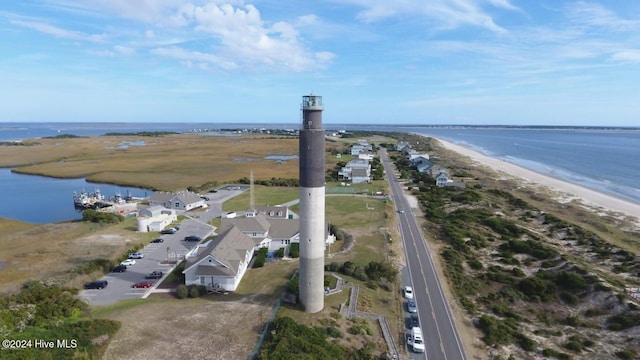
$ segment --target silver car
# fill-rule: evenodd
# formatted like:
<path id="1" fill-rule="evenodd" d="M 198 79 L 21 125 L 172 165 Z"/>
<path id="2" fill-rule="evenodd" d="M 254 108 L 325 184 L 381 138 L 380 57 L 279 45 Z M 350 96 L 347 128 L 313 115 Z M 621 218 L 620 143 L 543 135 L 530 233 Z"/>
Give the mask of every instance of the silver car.
<path id="1" fill-rule="evenodd" d="M 417 313 L 417 307 L 414 299 L 409 299 L 407 303 L 407 309 L 409 313 Z"/>

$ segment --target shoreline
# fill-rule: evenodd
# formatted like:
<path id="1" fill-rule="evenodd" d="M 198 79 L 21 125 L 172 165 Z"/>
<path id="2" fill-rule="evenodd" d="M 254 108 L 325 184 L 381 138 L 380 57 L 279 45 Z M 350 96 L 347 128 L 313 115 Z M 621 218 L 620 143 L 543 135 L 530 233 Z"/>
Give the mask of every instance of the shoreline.
<path id="1" fill-rule="evenodd" d="M 640 226 L 640 205 L 623 199 L 559 179 L 549 175 L 540 173 L 506 161 L 488 156 L 464 146 L 456 144 L 440 138 L 432 137 L 435 140 L 444 148 L 457 153 L 472 160 L 475 163 L 486 166 L 498 172 L 504 173 L 511 177 L 523 180 L 532 185 L 542 186 L 554 191 L 569 195 L 568 201 L 578 200 L 582 205 L 591 210 L 598 213 L 603 211 L 608 212 L 622 213 L 628 216 L 635 217 L 634 222 Z"/>

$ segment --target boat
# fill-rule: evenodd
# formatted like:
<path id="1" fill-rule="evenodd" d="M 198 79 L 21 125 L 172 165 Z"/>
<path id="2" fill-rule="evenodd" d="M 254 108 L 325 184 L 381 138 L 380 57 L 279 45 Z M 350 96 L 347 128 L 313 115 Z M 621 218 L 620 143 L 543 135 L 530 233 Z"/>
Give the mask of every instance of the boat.
<path id="1" fill-rule="evenodd" d="M 84 191 L 84 190 L 78 193 L 74 191 L 73 195 L 74 207 L 84 209 L 91 208 L 95 209 L 96 208 L 102 207 L 106 204 L 104 203 L 105 197 L 101 193 L 99 189 L 96 189 L 94 192 L 90 193 Z"/>

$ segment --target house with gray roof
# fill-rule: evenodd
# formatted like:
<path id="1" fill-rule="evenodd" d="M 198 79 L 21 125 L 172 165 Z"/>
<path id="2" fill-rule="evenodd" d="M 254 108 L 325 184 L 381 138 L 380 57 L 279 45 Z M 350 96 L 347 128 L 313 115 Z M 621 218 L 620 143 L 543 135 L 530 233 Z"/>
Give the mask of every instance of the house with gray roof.
<path id="1" fill-rule="evenodd" d="M 351 175 L 351 179 L 352 183 L 367 183 L 371 181 L 370 175 L 368 173 L 367 169 L 359 168 L 354 168 L 356 169 L 352 169 Z"/>
<path id="2" fill-rule="evenodd" d="M 172 209 L 188 211 L 205 205 L 205 200 L 195 193 L 184 190 L 186 191 L 174 192 L 163 192 L 155 191 L 149 200 L 149 206 L 154 206 L 159 205 L 169 209 Z"/>
<path id="3" fill-rule="evenodd" d="M 245 273 L 254 253 L 254 241 L 246 235 L 235 226 L 231 226 L 209 241 L 194 248 L 186 257 L 186 263 L 183 273 L 185 277 L 185 285 L 204 285 L 208 288 L 229 291 L 235 291 Z"/>
<path id="4" fill-rule="evenodd" d="M 224 231 L 231 227 L 236 227 L 244 234 L 253 240 L 255 245 L 255 250 L 262 248 L 268 248 L 269 253 L 275 252 L 282 248 L 288 249 L 292 243 L 299 243 L 300 239 L 299 228 L 299 219 L 274 217 L 269 217 L 264 213 L 259 213 L 254 209 L 250 209 L 245 212 L 245 217 L 223 218 L 222 223 L 220 228 Z M 335 236 L 329 234 L 327 225 L 325 243 L 327 246 L 335 241 Z M 275 207 L 275 209 L 282 209 L 286 207 Z"/>
<path id="5" fill-rule="evenodd" d="M 270 219 L 271 227 L 269 233 L 269 238 L 271 239 L 268 252 L 273 252 L 277 251 L 281 248 L 288 248 L 293 243 L 299 243 L 300 239 L 299 228 L 299 219 Z"/>
<path id="6" fill-rule="evenodd" d="M 267 218 L 265 214 L 256 214 L 253 216 L 226 218 L 222 219 L 221 227 L 224 231 L 230 227 L 235 226 L 243 233 L 253 240 L 255 248 L 258 249 L 264 247 L 269 247 L 271 240 L 269 236 L 269 232 L 272 225 L 270 221 Z"/>
<path id="7" fill-rule="evenodd" d="M 367 182 L 371 179 L 362 181 L 363 174 L 361 170 L 364 170 L 366 174 L 365 177 L 370 177 L 371 171 L 371 165 L 368 160 L 364 159 L 357 159 L 357 158 L 350 161 L 343 167 L 338 171 L 338 175 L 339 179 L 348 180 L 352 180 L 352 182 L 357 182 L 353 180 L 353 172 L 356 171 L 357 181 L 363 182 Z M 357 171 L 357 169 L 361 169 Z"/>
<path id="8" fill-rule="evenodd" d="M 160 205 L 156 205 L 138 210 L 137 217 L 137 228 L 139 232 L 160 231 L 173 222 L 177 220 L 177 216 L 175 210 L 166 208 Z"/>
<path id="9" fill-rule="evenodd" d="M 402 151 L 406 148 L 411 148 L 411 146 L 409 143 L 405 142 L 399 142 L 395 144 L 394 149 L 397 151 Z"/>

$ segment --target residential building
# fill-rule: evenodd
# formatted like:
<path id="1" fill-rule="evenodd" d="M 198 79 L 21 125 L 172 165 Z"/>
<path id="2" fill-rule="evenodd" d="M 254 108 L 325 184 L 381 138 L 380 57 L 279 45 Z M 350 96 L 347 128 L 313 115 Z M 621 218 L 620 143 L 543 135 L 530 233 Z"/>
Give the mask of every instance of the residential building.
<path id="1" fill-rule="evenodd" d="M 173 222 L 178 220 L 175 210 L 166 208 L 159 205 L 156 205 L 138 210 L 137 225 L 138 232 L 160 231 Z"/>
<path id="2" fill-rule="evenodd" d="M 229 291 L 235 291 L 243 277 L 254 253 L 254 241 L 236 227 L 231 226 L 209 241 L 194 248 L 186 257 L 186 264 L 183 273 L 185 277 L 185 285 L 203 285 L 210 289 L 215 289 Z"/>
<path id="3" fill-rule="evenodd" d="M 150 206 L 159 205 L 169 209 L 183 210 L 186 211 L 205 206 L 205 200 L 195 193 L 184 190 L 186 191 L 174 192 L 164 192 L 158 191 L 154 192 L 149 201 Z"/>

